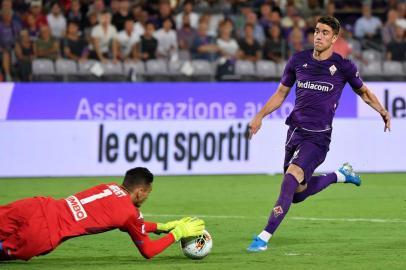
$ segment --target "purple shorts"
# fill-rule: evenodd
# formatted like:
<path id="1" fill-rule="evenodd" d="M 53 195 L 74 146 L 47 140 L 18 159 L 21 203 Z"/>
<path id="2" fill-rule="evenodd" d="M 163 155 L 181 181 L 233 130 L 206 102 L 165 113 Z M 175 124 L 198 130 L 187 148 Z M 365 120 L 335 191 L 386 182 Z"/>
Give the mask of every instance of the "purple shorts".
<path id="1" fill-rule="evenodd" d="M 298 128 L 291 128 L 288 130 L 285 148 L 284 173 L 287 170 L 290 164 L 295 164 L 304 170 L 304 181 L 300 184 L 305 184 L 312 176 L 316 168 L 323 163 L 329 150 L 330 139 L 331 137 L 331 132 L 314 132 L 308 131 Z"/>

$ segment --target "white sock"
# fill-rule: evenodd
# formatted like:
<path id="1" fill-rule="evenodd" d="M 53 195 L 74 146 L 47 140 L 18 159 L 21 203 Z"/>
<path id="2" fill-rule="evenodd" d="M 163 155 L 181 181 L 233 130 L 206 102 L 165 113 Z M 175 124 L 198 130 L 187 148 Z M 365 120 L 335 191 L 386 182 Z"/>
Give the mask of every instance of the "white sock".
<path id="1" fill-rule="evenodd" d="M 273 235 L 268 232 L 264 230 L 264 231 L 261 232 L 258 236 L 260 239 L 266 242 L 270 242 L 269 241 L 271 237 Z"/>
<path id="2" fill-rule="evenodd" d="M 336 176 L 337 174 L 337 183 L 341 182 L 345 182 L 345 175 L 341 173 L 341 172 L 337 170 L 338 171 L 335 171 Z"/>

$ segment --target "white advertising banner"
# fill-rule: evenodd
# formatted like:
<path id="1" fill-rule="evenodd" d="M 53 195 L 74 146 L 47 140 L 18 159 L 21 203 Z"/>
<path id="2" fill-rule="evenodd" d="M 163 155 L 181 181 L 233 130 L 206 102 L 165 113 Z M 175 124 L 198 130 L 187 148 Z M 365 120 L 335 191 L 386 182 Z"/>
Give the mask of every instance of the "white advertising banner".
<path id="1" fill-rule="evenodd" d="M 250 142 L 246 138 L 247 121 L 237 120 L 182 120 L 158 121 L 0 121 L 0 177 L 70 176 L 98 176 L 121 175 L 131 167 L 144 166 L 149 168 L 157 175 L 206 174 L 253 174 L 282 172 L 286 134 L 287 128 L 281 120 L 267 120 L 258 134 Z M 324 164 L 319 167 L 318 172 L 334 171 L 345 161 L 351 162 L 357 171 L 375 172 L 398 171 L 406 171 L 406 162 L 404 158 L 406 126 L 404 120 L 393 120 L 393 132 L 383 133 L 383 124 L 375 115 L 375 119 L 336 119 L 330 151 Z"/>
<path id="2" fill-rule="evenodd" d="M 371 90 L 378 98 L 382 104 L 391 114 L 392 118 L 397 119 L 406 119 L 406 84 L 403 82 L 396 83 L 380 82 L 368 82 L 367 85 Z M 376 118 L 376 112 L 373 110 L 364 102 L 359 98 L 357 100 L 357 118 Z"/>

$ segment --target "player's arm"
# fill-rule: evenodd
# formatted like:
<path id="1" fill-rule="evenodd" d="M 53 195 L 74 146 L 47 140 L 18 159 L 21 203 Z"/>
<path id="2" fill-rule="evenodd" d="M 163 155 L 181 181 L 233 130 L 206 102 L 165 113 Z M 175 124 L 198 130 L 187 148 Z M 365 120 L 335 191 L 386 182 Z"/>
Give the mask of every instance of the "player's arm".
<path id="1" fill-rule="evenodd" d="M 263 118 L 274 111 L 278 109 L 282 104 L 288 95 L 290 91 L 291 87 L 286 86 L 281 83 L 280 83 L 275 93 L 271 96 L 267 102 L 262 108 L 256 115 L 249 124 L 249 139 L 251 139 L 253 135 L 257 133 L 260 128 L 261 127 Z"/>
<path id="2" fill-rule="evenodd" d="M 384 131 L 386 132 L 387 130 L 390 131 L 391 125 L 391 118 L 389 112 L 383 107 L 374 93 L 364 84 L 363 84 L 361 88 L 357 89 L 354 89 L 355 93 L 360 96 L 363 101 L 375 110 L 380 114 L 385 124 Z"/>
<path id="3" fill-rule="evenodd" d="M 184 217 L 184 218 L 177 220 L 170 221 L 165 223 L 156 223 L 152 222 L 144 221 L 145 227 L 145 231 L 148 233 L 168 233 L 180 224 L 189 222 L 190 221 L 194 218 L 191 217 Z"/>
<path id="4" fill-rule="evenodd" d="M 155 256 L 163 251 L 175 242 L 180 240 L 182 238 L 192 236 L 197 236 L 202 234 L 204 229 L 204 222 L 199 219 L 193 219 L 185 223 L 182 223 L 178 225 L 168 233 L 168 234 L 157 240 L 150 239 L 146 232 L 146 227 L 152 225 L 150 222 L 147 226 L 142 220 L 133 217 L 129 218 L 122 230 L 128 232 L 140 252 L 145 258 L 149 259 Z"/>

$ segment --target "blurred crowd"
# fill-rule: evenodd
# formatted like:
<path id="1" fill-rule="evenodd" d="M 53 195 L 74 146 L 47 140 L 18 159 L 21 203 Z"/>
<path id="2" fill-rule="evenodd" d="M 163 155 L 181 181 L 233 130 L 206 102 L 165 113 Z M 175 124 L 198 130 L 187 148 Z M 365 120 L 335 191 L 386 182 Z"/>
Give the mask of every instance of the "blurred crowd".
<path id="1" fill-rule="evenodd" d="M 342 30 L 334 49 L 344 57 L 348 57 L 364 62 L 368 60 L 362 58 L 362 50 L 369 49 L 380 51 L 386 60 L 404 61 L 406 49 L 405 35 L 406 23 L 406 2 L 399 0 L 365 1 L 293 0 L 276 0 L 272 1 L 260 0 L 221 0 L 217 1 L 205 0 L 150 0 L 146 1 L 128 0 L 62 0 L 58 1 L 36 0 L 1 0 L 0 29 L 1 71 L 0 80 L 10 81 L 14 80 L 27 81 L 32 80 L 32 60 L 38 58 L 53 59 L 64 58 L 82 62 L 93 59 L 103 62 L 134 61 L 146 61 L 152 59 L 163 58 L 169 61 L 196 59 L 212 61 L 231 62 L 239 59 L 253 61 L 263 59 L 279 62 L 286 60 L 292 53 L 313 47 L 313 30 L 319 16 L 324 15 L 336 16 L 342 24 Z"/>

